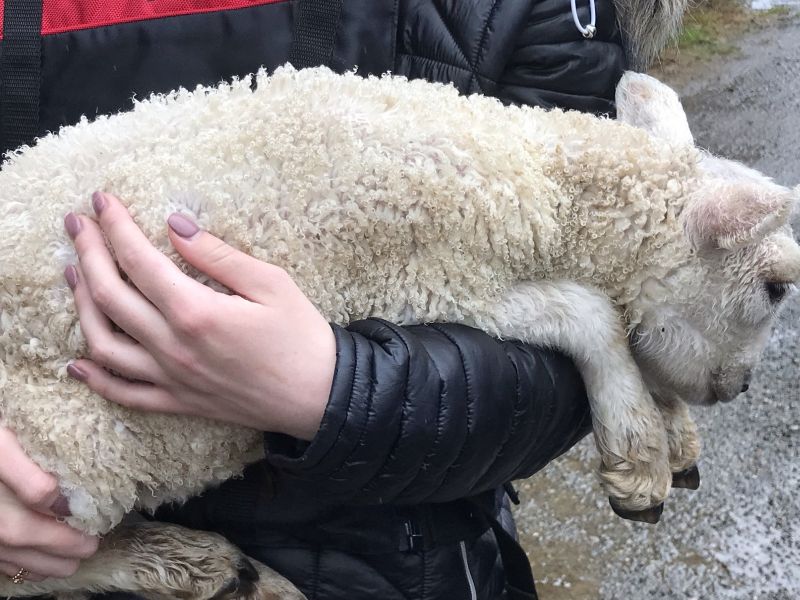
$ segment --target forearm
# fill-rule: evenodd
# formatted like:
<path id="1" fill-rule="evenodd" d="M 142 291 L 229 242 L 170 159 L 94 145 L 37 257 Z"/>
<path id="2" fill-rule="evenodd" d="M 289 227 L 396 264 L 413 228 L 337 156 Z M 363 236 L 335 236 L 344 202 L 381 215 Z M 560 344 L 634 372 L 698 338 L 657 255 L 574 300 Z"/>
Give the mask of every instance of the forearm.
<path id="1" fill-rule="evenodd" d="M 376 319 L 353 323 L 348 329 L 334 327 L 337 345 L 337 365 L 330 400 L 319 431 L 311 444 L 299 444 L 287 436 L 267 435 L 269 460 L 289 478 L 310 481 L 331 502 L 377 503 L 382 502 L 410 503 L 451 500 L 488 490 L 512 479 L 529 475 L 573 445 L 588 429 L 588 407 L 580 378 L 572 363 L 561 355 L 512 342 L 500 342 L 477 330 L 457 325 L 438 325 L 403 328 Z"/>

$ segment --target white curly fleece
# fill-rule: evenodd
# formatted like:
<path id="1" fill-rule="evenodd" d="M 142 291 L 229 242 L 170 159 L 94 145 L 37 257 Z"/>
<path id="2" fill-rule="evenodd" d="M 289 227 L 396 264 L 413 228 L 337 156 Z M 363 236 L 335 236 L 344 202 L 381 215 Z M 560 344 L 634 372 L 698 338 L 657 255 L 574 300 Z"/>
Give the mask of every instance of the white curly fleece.
<path id="1" fill-rule="evenodd" d="M 233 475 L 262 454 L 260 435 L 253 431 L 186 418 L 136 414 L 102 400 L 65 375 L 67 362 L 86 353 L 71 295 L 62 277 L 63 268 L 76 259 L 62 224 L 67 211 L 90 212 L 89 197 L 96 188 L 114 193 L 126 202 L 139 225 L 160 250 L 179 260 L 169 244 L 165 221 L 171 211 L 181 210 L 230 244 L 287 269 L 328 319 L 341 323 L 372 315 L 406 323 L 436 320 L 459 321 L 488 328 L 505 317 L 493 311 L 506 289 L 521 280 L 568 279 L 601 288 L 625 312 L 647 277 L 660 277 L 687 252 L 679 217 L 696 175 L 696 150 L 653 141 L 645 132 L 617 122 L 572 112 L 509 107 L 482 96 L 462 97 L 451 87 L 390 77 L 365 79 L 318 69 L 297 72 L 286 67 L 269 76 L 262 74 L 232 84 L 179 92 L 138 103 L 133 111 L 71 126 L 12 157 L 0 173 L 0 414 L 39 465 L 57 474 L 70 497 L 73 525 L 92 533 L 108 531 L 135 504 L 149 509 L 171 499 L 183 499 Z M 627 323 L 636 322 L 636 313 L 627 311 Z"/>

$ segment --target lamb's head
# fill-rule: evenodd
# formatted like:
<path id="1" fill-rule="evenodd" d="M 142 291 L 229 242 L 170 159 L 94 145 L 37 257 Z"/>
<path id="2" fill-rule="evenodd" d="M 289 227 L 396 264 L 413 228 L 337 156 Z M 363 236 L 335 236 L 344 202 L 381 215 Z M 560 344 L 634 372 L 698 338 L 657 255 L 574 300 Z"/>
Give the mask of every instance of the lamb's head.
<path id="1" fill-rule="evenodd" d="M 674 395 L 689 402 L 706 404 L 731 400 L 747 388 L 753 368 L 760 356 L 776 316 L 800 278 L 800 250 L 787 223 L 790 207 L 796 200 L 791 192 L 776 185 L 727 181 L 712 177 L 682 216 L 688 252 L 665 277 L 645 281 L 639 303 L 640 322 L 631 330 L 631 346 L 653 392 L 667 398 Z"/>
<path id="2" fill-rule="evenodd" d="M 800 193 L 778 185 L 760 173 L 741 164 L 701 152 L 696 189 L 680 215 L 687 250 L 665 276 L 646 280 L 636 306 L 637 320 L 630 333 L 631 347 L 651 390 L 666 399 L 676 397 L 695 404 L 708 404 L 731 400 L 748 388 L 753 368 L 760 357 L 776 316 L 800 280 L 800 250 L 788 222 Z M 618 91 L 620 119 L 648 130 L 652 135 L 672 144 L 694 143 L 676 93 L 650 77 L 626 74 Z"/>

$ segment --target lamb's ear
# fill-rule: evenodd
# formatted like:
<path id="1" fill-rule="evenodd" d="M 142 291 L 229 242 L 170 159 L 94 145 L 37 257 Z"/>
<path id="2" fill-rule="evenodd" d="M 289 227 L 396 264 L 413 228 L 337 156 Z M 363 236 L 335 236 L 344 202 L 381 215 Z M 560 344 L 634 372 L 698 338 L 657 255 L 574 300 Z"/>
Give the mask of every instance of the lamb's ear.
<path id="1" fill-rule="evenodd" d="M 684 225 L 686 233 L 695 248 L 699 250 L 720 249 L 730 250 L 747 245 L 761 239 L 787 223 L 795 202 L 795 198 L 792 192 L 778 186 L 766 186 L 744 182 L 720 182 L 710 185 L 700 193 L 684 213 Z"/>
<path id="2" fill-rule="evenodd" d="M 693 144 L 693 139 L 684 110 L 676 93 L 669 87 L 650 76 L 629 71 L 623 75 L 616 89 L 617 119 L 633 126 L 643 129 L 652 135 L 677 144 Z"/>

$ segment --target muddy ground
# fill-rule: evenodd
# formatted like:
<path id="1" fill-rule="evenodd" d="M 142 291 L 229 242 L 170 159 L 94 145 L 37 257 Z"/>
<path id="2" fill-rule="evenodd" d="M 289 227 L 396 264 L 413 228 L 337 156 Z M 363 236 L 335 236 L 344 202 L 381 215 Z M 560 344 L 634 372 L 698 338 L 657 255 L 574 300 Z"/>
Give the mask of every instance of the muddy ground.
<path id="1" fill-rule="evenodd" d="M 749 392 L 732 404 L 695 411 L 705 446 L 701 463 L 702 487 L 696 493 L 677 489 L 669 500 L 661 523 L 656 526 L 624 522 L 613 515 L 591 471 L 598 458 L 589 439 L 520 487 L 522 502 L 516 512 L 523 540 L 537 575 L 541 600 L 637 600 L 641 599 L 754 600 L 792 600 L 800 598 L 800 297 L 795 297 L 783 316 Z M 786 184 L 800 184 L 800 20 L 789 20 L 741 39 L 741 52 L 665 76 L 677 81 L 698 144 L 756 167 Z"/>

